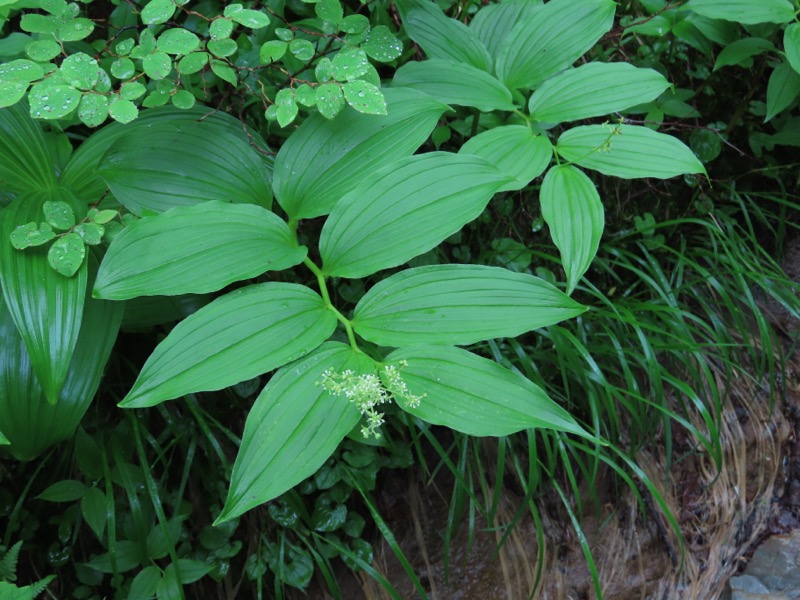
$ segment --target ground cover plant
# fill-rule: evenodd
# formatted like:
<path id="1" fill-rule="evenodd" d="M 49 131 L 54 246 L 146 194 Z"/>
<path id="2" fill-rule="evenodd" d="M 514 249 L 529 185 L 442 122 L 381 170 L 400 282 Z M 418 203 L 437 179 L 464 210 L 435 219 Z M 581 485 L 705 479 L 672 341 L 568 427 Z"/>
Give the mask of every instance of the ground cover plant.
<path id="1" fill-rule="evenodd" d="M 793 143 L 791 109 L 796 101 L 794 9 L 788 1 L 725 3 L 710 0 L 618 6 L 608 0 L 510 1 L 487 5 L 409 0 L 351 5 L 334 0 L 221 5 L 212 2 L 72 3 L 44 0 L 1 3 L 0 78 L 0 286 L 0 324 L 9 349 L 0 363 L 0 432 L 11 456 L 38 469 L 10 502 L 3 545 L 10 553 L 17 538 L 30 542 L 39 525 L 30 515 L 31 498 L 68 507 L 54 521 L 59 533 L 47 559 L 53 568 L 65 567 L 86 525 L 94 536 L 64 591 L 85 598 L 111 590 L 120 598 L 182 597 L 183 587 L 208 577 L 237 594 L 229 569 L 236 563 L 260 596 L 267 571 L 276 596 L 284 585 L 304 588 L 316 571 L 335 590 L 331 558 L 375 575 L 363 516 L 351 510 L 354 491 L 367 500 L 381 468 L 408 466 L 414 460 L 404 442 L 443 426 L 466 436 L 505 437 L 525 430 L 527 452 L 549 455 L 544 481 L 558 469 L 591 479 L 601 461 L 654 491 L 630 457 L 656 430 L 685 426 L 711 456 L 717 452 L 714 403 L 704 406 L 696 390 L 710 384 L 702 362 L 678 354 L 662 379 L 654 340 L 674 325 L 684 353 L 697 357 L 703 338 L 727 339 L 728 333 L 673 306 L 672 325 L 637 326 L 631 308 L 603 288 L 609 279 L 622 288 L 651 268 L 619 246 L 616 258 L 596 261 L 615 184 L 678 178 L 699 197 L 707 195 L 706 167 L 730 141 L 723 126 L 696 127 L 686 143 L 657 129 L 665 117 L 692 118 L 691 94 L 665 77 L 682 52 L 712 53 L 714 43 L 725 46 L 713 66 L 745 65 L 782 39 L 785 58 L 769 76 L 765 105 L 750 112 L 781 123 L 777 133 L 750 132 L 752 152 Z M 625 358 L 625 340 L 639 336 L 648 361 L 636 367 L 623 358 L 624 382 L 553 382 L 540 376 L 547 353 L 568 363 L 612 348 Z M 528 215 L 548 232 L 547 251 L 530 250 L 530 236 L 483 236 L 477 250 L 457 240 L 487 229 L 487 218 L 501 201 L 507 214 Z M 705 416 L 707 431 L 699 431 L 661 402 L 666 382 Z M 236 530 L 250 510 L 274 499 L 268 509 L 270 526 L 244 549 Z M 669 251 L 651 214 L 635 214 L 642 252 Z M 755 267 L 731 284 L 740 294 L 754 282 L 792 308 L 792 298 Z M 622 445 L 616 405 L 622 403 L 637 425 Z M 682 289 L 682 278 L 655 273 L 667 297 Z M 631 58 L 626 45 L 645 36 L 656 38 Z M 41 483 L 44 468 L 79 474 Z M 67 439 L 74 454 L 54 454 L 50 447 Z M 729 237 L 747 207 L 720 228 Z M 89 406 L 96 396 L 127 411 Z M 654 385 L 655 403 L 636 390 Z M 685 219 L 685 227 L 709 227 L 709 222 Z M 773 338 L 760 320 L 761 343 Z M 576 386 L 590 399 L 575 401 Z M 704 308 L 700 295 L 686 303 Z"/>

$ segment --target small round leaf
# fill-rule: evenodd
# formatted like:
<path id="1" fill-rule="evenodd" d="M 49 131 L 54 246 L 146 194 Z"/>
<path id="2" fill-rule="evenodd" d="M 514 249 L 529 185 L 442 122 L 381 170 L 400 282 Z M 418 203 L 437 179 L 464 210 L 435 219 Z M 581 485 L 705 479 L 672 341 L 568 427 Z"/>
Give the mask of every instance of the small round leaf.
<path id="1" fill-rule="evenodd" d="M 96 60 L 85 53 L 80 52 L 67 57 L 62 63 L 60 69 L 60 73 L 67 83 L 76 88 L 86 90 L 91 89 L 97 84 L 99 76 L 99 66 Z"/>
<path id="2" fill-rule="evenodd" d="M 169 56 L 163 52 L 156 52 L 145 57 L 143 61 L 143 68 L 145 73 L 153 80 L 158 80 L 166 78 L 170 73 L 172 69 L 172 62 Z"/>
<path id="3" fill-rule="evenodd" d="M 133 121 L 138 115 L 138 109 L 134 103 L 128 100 L 117 98 L 110 103 L 108 109 L 110 116 L 117 121 L 124 124 Z"/>
<path id="4" fill-rule="evenodd" d="M 112 75 L 118 79 L 122 80 L 127 79 L 134 75 L 135 71 L 135 67 L 133 61 L 128 58 L 119 58 L 112 63 L 110 69 Z"/>
<path id="5" fill-rule="evenodd" d="M 96 127 L 102 124 L 106 119 L 108 115 L 108 98 L 100 94 L 89 93 L 84 95 L 81 99 L 78 109 L 78 117 L 83 123 L 89 127 Z"/>
<path id="6" fill-rule="evenodd" d="M 54 228 L 60 230 L 67 230 L 75 225 L 75 216 L 71 207 L 68 203 L 61 201 L 45 201 L 43 205 L 43 211 L 46 221 Z"/>
<path id="7" fill-rule="evenodd" d="M 184 75 L 192 74 L 197 72 L 204 68 L 208 62 L 208 54 L 205 52 L 193 52 L 183 57 L 179 62 L 177 68 L 178 72 Z"/>
<path id="8" fill-rule="evenodd" d="M 79 235 L 73 232 L 65 235 L 56 240 L 50 248 L 47 255 L 48 262 L 52 268 L 61 274 L 70 277 L 76 273 L 82 264 L 85 256 L 85 247 L 83 241 Z"/>
<path id="9" fill-rule="evenodd" d="M 318 87 L 316 91 L 316 104 L 319 111 L 326 118 L 331 119 L 337 115 L 345 105 L 345 99 L 341 87 L 337 84 L 331 84 L 327 83 Z"/>
<path id="10" fill-rule="evenodd" d="M 56 119 L 63 118 L 77 107 L 82 96 L 79 91 L 69 85 L 50 85 L 39 83 L 32 87 L 29 95 L 30 113 L 33 118 Z"/>
<path id="11" fill-rule="evenodd" d="M 52 40 L 39 40 L 28 44 L 25 50 L 27 55 L 33 60 L 43 62 L 49 61 L 58 55 L 61 51 L 61 46 L 56 42 Z"/>
<path id="12" fill-rule="evenodd" d="M 387 115 L 387 110 L 386 101 L 379 88 L 372 84 L 364 81 L 357 80 L 343 84 L 343 92 L 348 104 L 358 111 L 366 114 Z"/>
<path id="13" fill-rule="evenodd" d="M 197 49 L 200 44 L 200 41 L 197 35 L 187 30 L 178 28 L 173 28 L 167 30 L 160 35 L 157 41 L 157 49 L 168 54 L 185 55 Z"/>

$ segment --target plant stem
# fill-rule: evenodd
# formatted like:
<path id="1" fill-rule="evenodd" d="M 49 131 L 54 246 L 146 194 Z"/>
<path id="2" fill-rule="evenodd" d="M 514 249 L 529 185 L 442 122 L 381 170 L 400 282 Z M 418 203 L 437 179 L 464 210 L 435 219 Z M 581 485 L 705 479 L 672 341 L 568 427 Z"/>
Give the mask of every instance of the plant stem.
<path id="1" fill-rule="evenodd" d="M 354 351 L 361 352 L 357 344 L 351 322 L 335 307 L 331 301 L 324 274 L 316 264 L 310 259 L 306 257 L 303 262 L 312 272 L 316 276 L 321 295 L 326 305 L 334 314 L 339 321 L 344 325 L 349 342 Z"/>

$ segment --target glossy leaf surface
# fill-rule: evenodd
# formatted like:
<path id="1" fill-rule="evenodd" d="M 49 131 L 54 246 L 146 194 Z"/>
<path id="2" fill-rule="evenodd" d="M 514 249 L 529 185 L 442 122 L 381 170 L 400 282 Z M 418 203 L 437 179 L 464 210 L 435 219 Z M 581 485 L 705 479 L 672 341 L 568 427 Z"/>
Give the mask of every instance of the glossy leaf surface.
<path id="1" fill-rule="evenodd" d="M 651 69 L 638 68 L 626 63 L 607 63 L 593 62 L 566 71 L 552 77 L 543 83 L 533 94 L 529 103 L 529 111 L 532 118 L 543 123 L 557 123 L 605 115 L 623 110 L 655 99 L 669 86 L 669 82 L 659 73 Z"/>
<path id="2" fill-rule="evenodd" d="M 87 269 L 85 260 L 74 276 L 66 277 L 54 271 L 48 263 L 46 247 L 29 248 L 23 251 L 14 249 L 8 239 L 16 227 L 29 222 L 44 221 L 43 203 L 56 197 L 63 198 L 66 192 L 30 192 L 19 197 L 2 212 L 0 227 L 0 280 L 5 301 L 29 353 L 33 368 L 50 402 L 56 402 L 65 380 L 80 328 L 87 280 Z"/>
<path id="3" fill-rule="evenodd" d="M 656 132 L 646 127 L 627 125 L 590 125 L 572 128 L 560 136 L 556 149 L 563 158 L 576 164 L 609 175 L 627 179 L 649 177 L 664 179 L 687 173 L 706 173 L 703 165 L 686 145 L 672 136 Z"/>
<path id="4" fill-rule="evenodd" d="M 128 226 L 114 239 L 103 260 L 94 291 L 95 297 L 118 300 L 141 296 L 215 292 L 232 282 L 254 277 L 270 270 L 281 270 L 298 264 L 305 258 L 306 248 L 297 246 L 286 223 L 273 213 L 259 206 L 244 204 L 236 205 L 213 201 L 193 206 L 174 208 L 160 215 L 145 218 Z"/>
<path id="5" fill-rule="evenodd" d="M 723 19 L 749 25 L 768 22 L 775 23 L 785 23 L 794 19 L 794 9 L 790 0 L 691 0 L 681 8 L 693 11 L 700 15 L 713 19 Z"/>
<path id="6" fill-rule="evenodd" d="M 529 428 L 549 428 L 589 436 L 564 409 L 551 400 L 543 390 L 525 378 L 489 360 L 462 349 L 448 346 L 417 346 L 395 350 L 383 363 L 395 366 L 411 394 L 423 396 L 417 408 L 400 405 L 404 410 L 429 423 L 446 426 L 469 435 L 482 436 L 503 436 Z"/>
<path id="7" fill-rule="evenodd" d="M 457 20 L 445 16 L 436 3 L 425 0 L 399 0 L 396 4 L 408 36 L 422 48 L 429 59 L 444 59 L 463 64 L 468 64 L 486 72 L 492 72 L 492 59 L 487 49 L 473 30 Z"/>
<path id="8" fill-rule="evenodd" d="M 460 148 L 459 153 L 477 156 L 484 159 L 505 175 L 512 176 L 514 180 L 501 187 L 500 191 L 520 190 L 543 172 L 549 164 L 553 154 L 552 145 L 546 136 L 534 134 L 531 129 L 523 125 L 504 125 L 487 130 L 471 138 Z"/>
<path id="9" fill-rule="evenodd" d="M 484 44 L 492 57 L 497 57 L 505 39 L 515 24 L 526 18 L 535 7 L 541 4 L 541 0 L 506 0 L 500 3 L 484 5 L 470 21 L 469 26 Z"/>
<path id="10" fill-rule="evenodd" d="M 255 144 L 264 152 L 270 151 L 263 140 L 253 131 L 244 129 L 238 120 L 224 112 L 200 106 L 195 106 L 188 109 L 180 109 L 173 107 L 162 107 L 143 110 L 134 122 L 126 125 L 112 123 L 104 127 L 92 135 L 78 147 L 58 179 L 60 184 L 70 189 L 82 200 L 97 201 L 107 189 L 105 182 L 97 172 L 105 154 L 124 135 L 145 135 L 151 125 L 162 122 L 181 123 L 202 121 L 203 127 L 211 137 L 219 136 L 224 139 L 234 136 L 244 145 Z M 273 158 L 255 150 L 269 178 L 272 168 Z M 208 159 L 204 158 L 199 164 L 204 165 Z M 226 200 L 226 197 L 212 198 Z"/>
<path id="11" fill-rule="evenodd" d="M 263 283 L 233 291 L 208 304 L 179 323 L 156 348 L 143 367 L 132 389 L 119 405 L 125 408 L 138 408 L 150 406 L 192 392 L 217 390 L 251 378 L 281 366 L 304 355 L 318 346 L 330 336 L 336 326 L 336 317 L 326 306 L 320 296 L 305 286 L 283 283 Z"/>
<path id="12" fill-rule="evenodd" d="M 272 378 L 257 399 L 247 418 L 241 446 L 235 462 L 227 501 L 216 523 L 226 521 L 278 496 L 318 470 L 331 455 L 344 437 L 353 429 L 360 419 L 360 412 L 344 397 L 333 396 L 319 386 L 323 372 L 329 370 L 340 372 L 348 368 L 357 374 L 372 373 L 375 368 L 374 362 L 364 354 L 354 352 L 349 346 L 336 342 L 328 342 L 305 357 L 280 369 Z"/>
<path id="13" fill-rule="evenodd" d="M 510 88 L 536 88 L 544 81 L 575 62 L 581 55 L 594 46 L 598 39 L 612 27 L 616 3 L 611 0 L 552 0 L 531 11 L 514 26 L 505 39 L 497 59 L 496 70 L 498 77 Z"/>
<path id="14" fill-rule="evenodd" d="M 323 259 L 323 270 L 327 275 L 353 278 L 366 276 L 382 269 L 397 266 L 432 248 L 479 215 L 495 192 L 511 179 L 478 157 L 445 153 L 430 153 L 410 157 L 380 171 L 349 194 L 337 204 L 324 226 L 320 237 L 320 252 Z"/>
<path id="15" fill-rule="evenodd" d="M 102 160 L 98 171 L 119 201 L 134 213 L 153 212 L 160 213 L 177 206 L 192 205 L 214 200 L 271 206 L 271 190 L 263 162 L 255 150 L 235 135 L 221 132 L 219 128 L 206 125 L 204 121 L 158 121 L 123 134 L 115 141 Z"/>
<path id="16" fill-rule="evenodd" d="M 339 199 L 363 181 L 370 178 L 374 171 L 412 153 L 427 139 L 442 113 L 447 109 L 445 105 L 415 90 L 403 89 L 383 89 L 388 105 L 387 116 L 366 115 L 347 108 L 335 118 L 330 120 L 318 115 L 312 115 L 298 128 L 281 148 L 275 161 L 274 190 L 278 201 L 291 218 L 309 218 L 328 214 Z"/>
<path id="17" fill-rule="evenodd" d="M 482 111 L 504 110 L 511 111 L 515 109 L 511 93 L 501 82 L 491 75 L 470 65 L 442 59 L 431 59 L 424 61 L 407 63 L 398 69 L 393 80 L 395 84 L 418 90 L 444 103 L 475 107 Z"/>
<path id="18" fill-rule="evenodd" d="M 48 403 L 33 370 L 29 356 L 4 300 L 0 296 L 0 337 L 3 341 L 3 351 L 0 355 L 0 422 L 11 443 L 10 452 L 19 460 L 31 460 L 52 445 L 70 438 L 94 397 L 116 338 L 123 311 L 123 304 L 86 298 L 80 331 L 63 387 L 55 405 Z M 96 270 L 96 260 L 90 255 L 90 262 Z"/>
<path id="19" fill-rule="evenodd" d="M 534 329 L 554 324 L 582 313 L 587 309 L 553 286 L 537 277 L 501 268 L 475 265 L 432 265 L 402 271 L 374 285 L 356 306 L 352 324 L 360 336 L 379 345 L 396 347 L 419 344 L 439 344 L 462 345 L 499 337 L 513 337 Z"/>
<path id="20" fill-rule="evenodd" d="M 550 230 L 551 237 L 560 251 L 563 266 L 567 276 L 567 294 L 571 293 L 595 257 L 604 228 L 604 211 L 602 203 L 594 185 L 587 175 L 572 165 L 553 166 L 543 180 L 540 195 L 542 215 Z"/>
<path id="21" fill-rule="evenodd" d="M 0 188 L 17 193 L 55 188 L 55 170 L 48 152 L 40 126 L 28 114 L 26 103 L 22 102 L 7 108 L 0 109 Z"/>

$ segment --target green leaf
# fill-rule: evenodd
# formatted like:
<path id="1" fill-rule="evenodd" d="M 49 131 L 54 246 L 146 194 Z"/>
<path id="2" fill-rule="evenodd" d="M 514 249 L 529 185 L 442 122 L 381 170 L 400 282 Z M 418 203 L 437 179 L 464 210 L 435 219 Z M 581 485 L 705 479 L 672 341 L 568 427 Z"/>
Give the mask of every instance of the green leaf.
<path id="1" fill-rule="evenodd" d="M 172 104 L 178 108 L 183 109 L 188 109 L 195 105 L 196 99 L 192 93 L 186 90 L 179 90 L 171 97 Z"/>
<path id="2" fill-rule="evenodd" d="M 85 246 L 81 237 L 76 233 L 72 232 L 59 237 L 50 247 L 47 254 L 47 259 L 50 266 L 63 276 L 72 277 L 80 268 L 84 264 L 85 252 Z"/>
<path id="3" fill-rule="evenodd" d="M 552 0 L 526 13 L 505 38 L 496 61 L 496 71 L 499 79 L 510 88 L 536 88 L 544 81 L 574 63 L 581 55 L 594 46 L 598 39 L 612 27 L 616 3 L 611 0 Z"/>
<path id="4" fill-rule="evenodd" d="M 0 108 L 11 106 L 20 101 L 24 96 L 29 84 L 25 83 L 0 81 Z"/>
<path id="5" fill-rule="evenodd" d="M 446 17 L 436 3 L 425 0 L 402 0 L 395 3 L 402 18 L 407 35 L 421 46 L 428 58 L 435 59 L 444 59 L 448 61 L 471 66 L 488 74 L 492 69 L 492 59 L 487 49 L 472 30 L 459 21 Z"/>
<path id="6" fill-rule="evenodd" d="M 552 145 L 546 136 L 537 134 L 525 125 L 506 125 L 490 129 L 471 138 L 460 148 L 459 153 L 478 156 L 494 166 L 503 174 L 515 178 L 502 187 L 498 191 L 520 190 L 546 170 L 552 158 Z"/>
<path id="7" fill-rule="evenodd" d="M 261 162 L 258 171 L 258 178 L 270 177 L 272 166 L 272 156 L 265 156 L 269 149 L 255 130 L 242 126 L 239 120 L 222 111 L 214 111 L 202 106 L 196 106 L 189 110 L 167 107 L 142 111 L 134 123 L 127 125 L 113 123 L 97 132 L 80 144 L 61 174 L 60 183 L 74 192 L 80 199 L 93 202 L 107 191 L 107 186 L 98 172 L 100 165 L 105 165 L 104 155 L 111 148 L 117 146 L 121 137 L 139 135 L 144 139 L 151 126 L 158 122 L 171 121 L 174 127 L 192 121 L 189 127 L 193 130 L 197 121 L 207 137 L 220 140 L 223 147 L 232 150 L 228 142 L 229 136 L 237 139 L 252 152 L 251 144 L 264 152 L 256 154 Z M 189 174 L 196 176 L 198 170 L 195 163 Z M 174 161 L 172 156 L 164 156 L 169 165 Z M 272 192 L 266 186 L 267 200 Z M 225 195 L 218 195 L 207 199 L 219 199 Z M 246 172 L 244 177 L 252 177 L 252 173 Z M 165 169 L 163 163 L 158 170 Z M 206 156 L 201 152 L 196 156 Z M 134 198 L 138 195 L 131 191 Z M 243 162 L 249 164 L 249 158 Z"/>
<path id="8" fill-rule="evenodd" d="M 343 9 L 339 0 L 320 0 L 315 6 L 315 11 L 318 17 L 335 24 L 339 24 L 343 18 Z"/>
<path id="9" fill-rule="evenodd" d="M 366 41 L 361 44 L 361 48 L 365 51 L 367 55 L 379 62 L 389 62 L 399 58 L 403 50 L 403 44 L 385 25 L 379 25 L 372 28 Z"/>
<path id="10" fill-rule="evenodd" d="M 378 169 L 414 152 L 428 137 L 446 106 L 416 91 L 390 88 L 383 91 L 388 105 L 387 116 L 364 115 L 348 108 L 332 121 L 316 115 L 310 116 L 282 146 L 276 158 L 273 187 L 278 200 L 291 219 L 310 218 L 328 214 L 339 199 Z"/>
<path id="11" fill-rule="evenodd" d="M 791 66 L 788 62 L 782 62 L 774 69 L 769 78 L 767 88 L 766 100 L 767 109 L 764 121 L 767 122 L 794 102 L 800 92 L 800 75 Z"/>
<path id="12" fill-rule="evenodd" d="M 260 49 L 259 56 L 259 61 L 264 64 L 269 64 L 282 58 L 287 50 L 288 44 L 285 42 L 278 40 L 272 40 L 263 44 Z"/>
<path id="13" fill-rule="evenodd" d="M 108 100 L 106 96 L 98 94 L 89 93 L 84 95 L 81 99 L 78 109 L 78 117 L 87 127 L 97 127 L 105 122 L 108 115 Z"/>
<path id="14" fill-rule="evenodd" d="M 698 14 L 713 19 L 722 19 L 736 22 L 747 25 L 769 22 L 774 23 L 785 23 L 793 20 L 795 16 L 792 4 L 789 0 L 691 0 L 681 8 L 692 10 Z"/>
<path id="15" fill-rule="evenodd" d="M 367 114 L 386 115 L 387 111 L 386 100 L 378 87 L 367 82 L 358 80 L 345 83 L 343 87 L 344 96 L 350 106 L 359 112 Z"/>
<path id="16" fill-rule="evenodd" d="M 323 228 L 320 239 L 320 251 L 324 265 L 323 270 L 327 275 L 352 278 L 364 277 L 382 269 L 397 266 L 431 249 L 480 215 L 494 193 L 511 179 L 478 157 L 445 153 L 428 153 L 403 159 L 375 173 L 348 194 L 335 206 Z"/>
<path id="17" fill-rule="evenodd" d="M 156 52 L 145 57 L 142 64 L 143 69 L 146 75 L 154 80 L 158 80 L 166 78 L 172 72 L 172 60 L 169 55 L 164 52 Z"/>
<path id="18" fill-rule="evenodd" d="M 627 125 L 590 125 L 573 128 L 563 133 L 559 138 L 556 150 L 564 159 L 584 167 L 598 171 L 606 175 L 627 179 L 649 177 L 664 179 L 683 174 L 694 173 L 706 174 L 702 164 L 687 146 L 674 137 L 654 131 L 646 127 Z"/>
<path id="19" fill-rule="evenodd" d="M 88 223 L 81 223 L 74 228 L 74 232 L 78 234 L 86 245 L 99 245 L 101 242 L 106 229 L 103 226 L 96 223 L 86 222 Z"/>
<path id="20" fill-rule="evenodd" d="M 150 600 L 156 595 L 156 591 L 162 578 L 161 570 L 157 567 L 151 565 L 145 567 L 134 577 L 130 588 L 128 600 Z"/>
<path id="21" fill-rule="evenodd" d="M 56 404 L 47 403 L 43 390 L 33 370 L 29 355 L 5 302 L 0 296 L 0 337 L 4 344 L 4 351 L 0 353 L 0 420 L 11 443 L 10 451 L 17 459 L 29 461 L 54 444 L 70 438 L 93 399 L 116 338 L 123 312 L 123 304 L 91 299 L 87 291 L 78 338 L 71 359 L 64 384 Z M 45 264 L 41 271 L 61 281 L 73 282 L 57 274 Z M 89 255 L 89 273 L 96 271 L 96 261 Z M 71 319 L 70 313 L 65 313 L 65 321 Z M 53 312 L 46 316 L 52 320 Z"/>
<path id="22" fill-rule="evenodd" d="M 787 60 L 796 73 L 800 73 L 800 24 L 796 23 L 793 23 L 788 26 L 784 32 L 784 49 Z"/>
<path id="23" fill-rule="evenodd" d="M 103 260 L 94 289 L 94 297 L 118 300 L 141 296 L 199 293 L 216 291 L 235 281 L 252 278 L 270 270 L 282 270 L 300 263 L 306 257 L 306 248 L 297 246 L 287 225 L 279 217 L 262 207 L 246 204 L 236 205 L 212 201 L 194 206 L 174 208 L 158 216 L 148 217 L 129 225 L 114 239 Z"/>
<path id="24" fill-rule="evenodd" d="M 186 75 L 196 73 L 205 67 L 209 59 L 209 55 L 205 52 L 193 52 L 181 58 L 178 64 L 177 69 L 179 73 Z"/>
<path id="25" fill-rule="evenodd" d="M 210 64 L 212 72 L 218 76 L 221 79 L 235 86 L 238 82 L 236 72 L 224 62 L 216 59 L 211 59 Z"/>
<path id="26" fill-rule="evenodd" d="M 736 65 L 746 66 L 748 60 L 752 57 L 763 53 L 776 51 L 774 44 L 766 39 L 750 37 L 738 40 L 727 46 L 722 49 L 717 56 L 714 66 L 714 71 L 725 66 Z"/>
<path id="27" fill-rule="evenodd" d="M 318 385 L 326 369 L 337 372 L 349 369 L 358 374 L 374 373 L 375 366 L 370 358 L 339 342 L 328 342 L 304 358 L 279 370 L 271 379 L 257 399 L 247 418 L 240 448 L 234 465 L 228 497 L 224 507 L 214 524 L 220 524 L 280 495 L 314 473 L 329 458 L 341 441 L 359 421 L 360 413 L 346 398 L 333 396 Z"/>
<path id="28" fill-rule="evenodd" d="M 174 577 L 181 582 L 182 585 L 187 585 L 195 582 L 202 578 L 212 569 L 212 565 L 204 562 L 188 559 L 178 559 L 178 563 L 170 563 L 166 568 L 164 573 L 165 577 Z M 178 579 L 175 575 L 175 572 L 179 572 L 180 577 Z"/>
<path id="29" fill-rule="evenodd" d="M 270 21 L 267 15 L 262 12 L 250 9 L 243 9 L 228 16 L 234 21 L 246 27 L 254 29 L 262 28 L 268 26 Z"/>
<path id="30" fill-rule="evenodd" d="M 142 96 L 147 90 L 146 86 L 138 82 L 131 81 L 123 84 L 120 88 L 120 96 L 125 100 L 132 101 Z"/>
<path id="31" fill-rule="evenodd" d="M 541 278 L 496 267 L 469 265 L 432 265 L 402 271 L 373 286 L 357 305 L 352 322 L 355 330 L 361 337 L 379 345 L 395 347 L 420 344 L 440 344 L 463 345 L 494 338 L 512 337 L 580 315 L 587 309 Z"/>
<path id="32" fill-rule="evenodd" d="M 129 123 L 136 119 L 138 115 L 138 109 L 134 103 L 129 100 L 120 98 L 113 98 L 108 106 L 108 114 L 116 121 L 123 124 Z"/>
<path id="33" fill-rule="evenodd" d="M 31 88 L 28 98 L 30 103 L 30 113 L 32 117 L 44 119 L 57 119 L 64 118 L 78 106 L 81 98 L 81 93 L 73 87 L 65 85 L 52 85 L 46 82 L 34 84 Z"/>
<path id="34" fill-rule="evenodd" d="M 470 21 L 469 26 L 484 44 L 492 57 L 497 57 L 505 39 L 516 23 L 525 19 L 537 6 L 541 4 L 541 0 L 506 0 L 500 3 L 485 5 L 480 9 Z"/>
<path id="35" fill-rule="evenodd" d="M 207 43 L 207 49 L 215 56 L 219 58 L 223 58 L 231 56 L 238 50 L 238 45 L 233 39 L 222 39 L 220 40 L 212 40 Z M 236 80 L 235 72 L 225 61 L 216 61 L 216 63 L 212 63 L 212 71 L 216 73 L 220 77 L 228 82 L 232 82 Z"/>
<path id="36" fill-rule="evenodd" d="M 63 22 L 59 27 L 56 37 L 63 42 L 73 42 L 82 40 L 89 36 L 93 31 L 95 26 L 94 22 L 86 18 L 74 18 Z"/>
<path id="37" fill-rule="evenodd" d="M 0 226 L 0 280 L 5 301 L 27 349 L 35 373 L 49 401 L 55 403 L 64 384 L 81 325 L 87 280 L 86 263 L 81 264 L 76 277 L 65 277 L 53 271 L 43 249 L 30 249 L 23 252 L 14 249 L 8 241 L 9 235 L 19 224 L 44 221 L 43 202 L 53 197 L 64 197 L 65 192 L 39 192 L 21 195 L 3 211 Z"/>
<path id="38" fill-rule="evenodd" d="M 265 283 L 242 288 L 219 298 L 182 320 L 156 348 L 143 367 L 132 389 L 119 405 L 125 408 L 149 407 L 191 392 L 217 390 L 251 378 L 281 366 L 306 354 L 318 346 L 330 336 L 336 325 L 336 318 L 319 295 L 301 285 L 281 283 Z"/>
<path id="39" fill-rule="evenodd" d="M 338 81 L 352 81 L 364 75 L 368 72 L 370 63 L 364 50 L 359 48 L 345 47 L 336 54 L 332 60 L 332 77 Z M 293 40 L 290 44 L 290 50 L 295 42 L 304 41 L 302 40 Z"/>
<path id="40" fill-rule="evenodd" d="M 17 59 L 0 65 L 0 80 L 5 81 L 28 83 L 40 79 L 44 76 L 44 72 L 41 66 L 34 62 L 23 59 Z"/>
<path id="41" fill-rule="evenodd" d="M 148 25 L 152 25 L 163 24 L 172 18 L 176 8 L 172 0 L 151 0 L 142 10 L 140 16 L 143 24 Z"/>
<path id="42" fill-rule="evenodd" d="M 64 59 L 59 69 L 59 72 L 67 83 L 76 88 L 87 90 L 94 88 L 98 81 L 100 68 L 96 60 L 85 53 L 80 52 L 71 55 Z"/>
<path id="43" fill-rule="evenodd" d="M 0 445 L 8 445 L 11 443 L 10 442 L 1 431 L 0 434 Z"/>
<path id="44" fill-rule="evenodd" d="M 72 228 L 76 222 L 74 213 L 69 203 L 62 201 L 45 201 L 43 205 L 43 211 L 45 219 L 53 228 L 61 230 L 67 230 Z"/>
<path id="45" fill-rule="evenodd" d="M 221 40 L 230 38 L 234 27 L 232 19 L 217 17 L 211 23 L 209 30 L 209 34 L 212 40 Z"/>
<path id="46" fill-rule="evenodd" d="M 36 499 L 52 502 L 72 502 L 80 499 L 85 496 L 88 489 L 86 485 L 77 480 L 61 480 L 51 485 L 36 497 Z"/>
<path id="47" fill-rule="evenodd" d="M 45 62 L 49 61 L 57 56 L 61 53 L 61 47 L 56 41 L 44 39 L 46 40 L 38 40 L 28 44 L 25 49 L 26 53 L 32 60 L 40 62 Z"/>
<path id="48" fill-rule="evenodd" d="M 444 346 L 418 346 L 398 349 L 387 357 L 383 364 L 395 366 L 411 394 L 423 396 L 416 409 L 399 402 L 402 409 L 431 424 L 446 426 L 469 435 L 480 436 L 504 436 L 529 428 L 544 428 L 564 431 L 586 437 L 590 437 L 563 408 L 551 400 L 543 390 L 522 376 L 486 359 L 459 348 Z"/>
<path id="49" fill-rule="evenodd" d="M 199 47 L 200 41 L 197 35 L 185 29 L 177 28 L 172 28 L 161 33 L 157 40 L 157 47 L 160 51 L 168 54 L 185 55 L 190 53 Z"/>
<path id="50" fill-rule="evenodd" d="M 567 278 L 567 293 L 571 294 L 595 257 L 604 228 L 604 209 L 594 184 L 583 172 L 571 165 L 552 166 L 543 180 L 540 195 L 542 217 L 548 225 L 552 239 L 560 251 L 562 262 Z"/>
<path id="51" fill-rule="evenodd" d="M 622 111 L 633 106 L 654 100 L 669 86 L 669 82 L 659 73 L 651 69 L 638 68 L 626 63 L 605 63 L 593 62 L 566 71 L 552 77 L 543 83 L 533 94 L 529 103 L 529 111 L 532 118 L 543 123 L 555 123 L 584 119 Z"/>
<path id="52" fill-rule="evenodd" d="M 31 222 L 16 227 L 10 234 L 9 239 L 13 247 L 18 250 L 22 250 L 31 247 L 40 246 L 55 238 L 55 234 L 48 223 L 42 223 L 37 227 L 37 223 Z"/>
<path id="53" fill-rule="evenodd" d="M 0 110 L 0 187 L 14 193 L 46 189 L 55 187 L 55 169 L 48 151 L 38 122 L 32 120 L 24 103 Z"/>
<path id="54" fill-rule="evenodd" d="M 107 503 L 105 494 L 95 486 L 87 489 L 84 495 L 81 499 L 81 513 L 84 519 L 98 538 L 102 541 L 107 519 Z"/>
<path id="55" fill-rule="evenodd" d="M 513 103 L 511 92 L 499 81 L 487 73 L 467 64 L 438 59 L 432 59 L 420 62 L 408 62 L 396 71 L 393 81 L 395 85 L 407 87 L 421 91 L 444 103 L 475 107 L 482 111 L 504 110 L 513 111 L 518 107 Z"/>
<path id="56" fill-rule="evenodd" d="M 327 119 L 332 119 L 338 115 L 345 106 L 345 101 L 343 91 L 339 84 L 331 83 L 326 83 L 316 88 L 315 97 L 315 103 L 318 108 L 320 115 Z"/>
<path id="57" fill-rule="evenodd" d="M 24 31 L 32 33 L 54 34 L 58 31 L 59 20 L 52 17 L 38 14 L 28 13 L 22 15 L 20 22 L 20 28 Z"/>
<path id="58" fill-rule="evenodd" d="M 174 207 L 192 205 L 222 198 L 230 202 L 258 204 L 270 207 L 271 194 L 263 162 L 257 154 L 242 137 L 205 121 L 165 120 L 130 130 L 119 137 L 106 155 L 98 170 L 118 200 L 134 213 L 140 214 L 145 210 L 162 212 Z"/>

